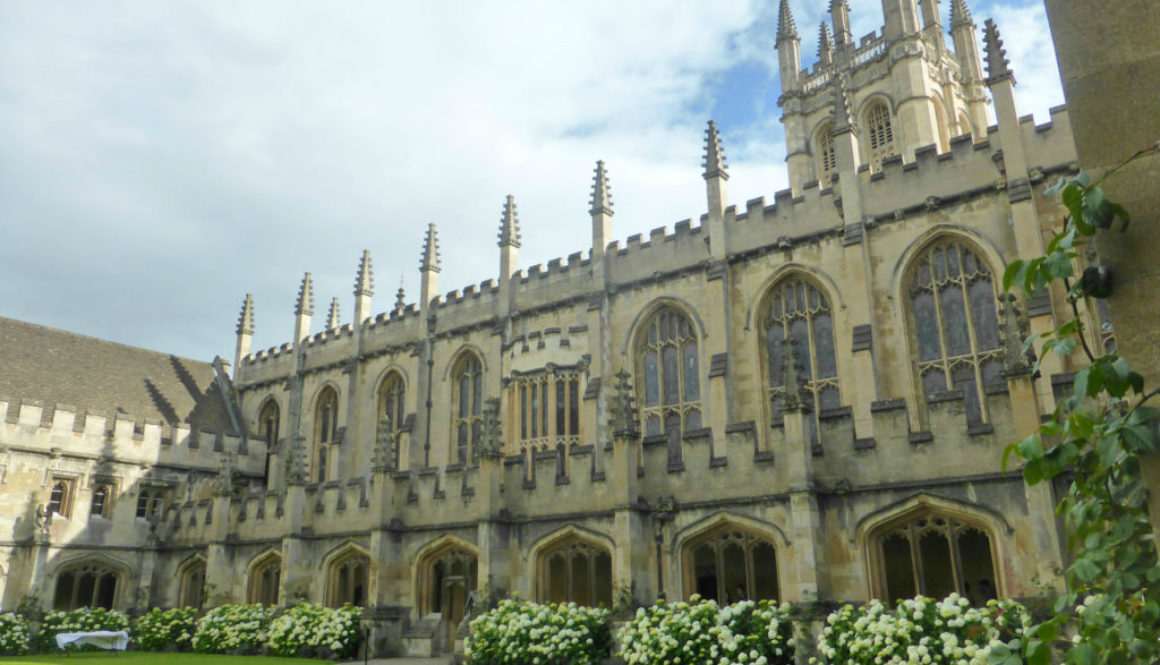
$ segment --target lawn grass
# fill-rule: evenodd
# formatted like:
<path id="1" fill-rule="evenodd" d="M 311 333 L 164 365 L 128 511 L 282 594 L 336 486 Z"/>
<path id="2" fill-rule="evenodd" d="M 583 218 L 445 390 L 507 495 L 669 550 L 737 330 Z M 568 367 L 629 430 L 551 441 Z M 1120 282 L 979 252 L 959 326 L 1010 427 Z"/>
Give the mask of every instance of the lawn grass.
<path id="1" fill-rule="evenodd" d="M 80 652 L 65 654 L 42 654 L 36 655 L 0 657 L 0 663 L 7 665 L 29 665 L 49 663 L 64 665 L 240 665 L 306 665 L 321 661 L 299 658 L 251 656 L 242 656 L 184 653 L 170 653 L 127 651 L 125 652 Z"/>

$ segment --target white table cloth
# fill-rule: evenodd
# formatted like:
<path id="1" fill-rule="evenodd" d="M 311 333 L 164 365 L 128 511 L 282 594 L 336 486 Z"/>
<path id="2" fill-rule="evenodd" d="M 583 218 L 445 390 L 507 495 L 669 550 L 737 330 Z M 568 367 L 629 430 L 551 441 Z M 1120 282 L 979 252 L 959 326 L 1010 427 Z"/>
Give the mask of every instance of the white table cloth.
<path id="1" fill-rule="evenodd" d="M 126 631 L 93 631 L 91 632 L 58 633 L 55 637 L 58 647 L 62 649 L 69 645 L 91 645 L 108 650 L 126 650 L 130 638 Z"/>

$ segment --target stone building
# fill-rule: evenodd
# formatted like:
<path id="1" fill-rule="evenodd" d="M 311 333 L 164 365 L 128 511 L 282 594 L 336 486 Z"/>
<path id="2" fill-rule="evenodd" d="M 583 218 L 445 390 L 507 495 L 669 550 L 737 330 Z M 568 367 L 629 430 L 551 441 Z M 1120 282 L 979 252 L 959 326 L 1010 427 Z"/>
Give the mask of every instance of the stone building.
<path id="1" fill-rule="evenodd" d="M 1009 261 L 1036 256 L 1064 211 L 1043 189 L 1045 179 L 1074 169 L 1075 153 L 1066 111 L 1054 108 L 1046 125 L 1019 117 L 998 31 L 988 23 L 983 67 L 975 24 L 963 0 L 953 0 L 948 25 L 934 0 L 884 0 L 885 30 L 854 39 L 845 1 L 833 0 L 814 66 L 802 70 L 795 21 L 783 0 L 777 36 L 791 188 L 738 205 L 729 202 L 724 148 L 712 121 L 705 134 L 703 173 L 708 207 L 698 218 L 615 241 L 608 170 L 597 161 L 590 205 L 592 248 L 543 265 L 519 268 L 520 222 L 512 196 L 501 205 L 498 279 L 439 295 L 440 255 L 435 225 L 429 226 L 421 257 L 419 302 L 409 304 L 401 290 L 389 312 L 375 314 L 370 253 L 363 254 L 355 276 L 353 321 L 342 321 L 335 299 L 321 332 L 313 332 L 314 296 L 309 272 L 299 289 L 292 338 L 280 347 L 251 352 L 253 300 L 247 296 L 238 322 L 235 362 L 196 363 L 0 319 L 0 603 L 9 608 L 30 595 L 46 606 L 108 605 L 120 608 L 305 600 L 366 605 L 378 652 L 446 651 L 471 606 L 491 593 L 604 605 L 676 597 L 860 600 L 960 592 L 973 598 L 1030 596 L 1057 579 L 1062 553 L 1051 486 L 1025 487 L 1018 471 L 1001 469 L 1002 448 L 1034 428 L 1069 383 L 1076 358 L 1046 357 L 1036 375 L 1021 348 L 1022 335 L 1051 328 L 1071 313 L 1061 292 L 1026 303 L 1001 294 L 1000 277 Z M 1079 303 L 1097 343 L 1114 343 L 1097 307 Z M 998 123 L 988 127 L 986 88 Z M 22 358 L 25 372 L 6 371 Z"/>

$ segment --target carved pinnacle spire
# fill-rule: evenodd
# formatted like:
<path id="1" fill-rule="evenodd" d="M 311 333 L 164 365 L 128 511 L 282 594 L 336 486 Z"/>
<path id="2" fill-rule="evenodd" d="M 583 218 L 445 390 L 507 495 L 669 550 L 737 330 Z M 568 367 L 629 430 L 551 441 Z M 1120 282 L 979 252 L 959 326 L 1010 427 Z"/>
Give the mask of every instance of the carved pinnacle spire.
<path id="1" fill-rule="evenodd" d="M 405 307 L 405 292 L 403 284 L 403 276 L 401 273 L 400 278 L 400 284 L 396 294 L 396 299 L 394 307 L 396 312 L 397 311 L 401 312 Z"/>
<path id="2" fill-rule="evenodd" d="M 824 59 L 832 57 L 833 51 L 833 42 L 828 24 L 823 20 L 820 25 L 818 47 L 818 57 Z"/>
<path id="3" fill-rule="evenodd" d="M 431 271 L 434 272 L 440 272 L 441 268 L 441 260 L 438 243 L 436 227 L 434 223 L 429 223 L 424 243 L 420 266 L 421 272 Z"/>
<path id="4" fill-rule="evenodd" d="M 328 320 L 327 329 L 330 330 L 336 329 L 340 327 L 340 305 L 338 297 L 334 297 L 330 305 L 328 316 Z"/>
<path id="5" fill-rule="evenodd" d="M 705 134 L 704 177 L 706 179 L 717 177 L 728 180 L 726 159 L 717 129 L 714 121 L 710 120 Z"/>
<path id="6" fill-rule="evenodd" d="M 354 294 L 356 297 L 364 295 L 373 297 L 374 287 L 373 270 L 369 250 L 364 250 L 359 266 L 359 270 L 354 289 Z"/>
<path id="7" fill-rule="evenodd" d="M 521 247 L 521 235 L 519 225 L 518 211 L 513 196 L 509 194 L 506 198 L 501 219 L 501 225 L 498 237 L 498 246 L 502 248 L 503 246 Z"/>
<path id="8" fill-rule="evenodd" d="M 788 0 L 781 0 L 779 11 L 779 15 L 775 47 L 780 45 L 784 40 L 799 40 L 794 20 L 788 4 Z"/>
<path id="9" fill-rule="evenodd" d="M 254 318 L 252 294 L 247 293 L 241 310 L 236 330 L 237 335 L 247 334 L 251 336 L 254 332 Z"/>
<path id="10" fill-rule="evenodd" d="M 975 24 L 965 0 L 952 0 L 951 5 L 951 15 L 950 26 L 951 30 L 963 26 L 974 26 Z"/>
<path id="11" fill-rule="evenodd" d="M 594 215 L 599 214 L 613 215 L 612 197 L 603 160 L 599 160 L 596 164 L 591 200 L 590 214 Z"/>
<path id="12" fill-rule="evenodd" d="M 1010 77 L 1014 83 L 1013 74 L 1009 67 L 1009 63 L 1006 58 L 1006 53 L 996 25 L 993 20 L 988 18 L 985 22 L 984 39 L 987 65 L 988 85 Z"/>
<path id="13" fill-rule="evenodd" d="M 304 315 L 309 316 L 313 314 L 314 298 L 311 273 L 306 271 L 299 290 L 295 311 L 295 315 Z"/>

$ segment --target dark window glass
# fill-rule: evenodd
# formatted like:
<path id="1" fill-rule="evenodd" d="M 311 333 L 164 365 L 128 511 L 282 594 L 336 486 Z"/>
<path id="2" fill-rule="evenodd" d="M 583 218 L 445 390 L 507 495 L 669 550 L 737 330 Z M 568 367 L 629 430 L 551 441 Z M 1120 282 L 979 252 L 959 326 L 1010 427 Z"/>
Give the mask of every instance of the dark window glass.
<path id="1" fill-rule="evenodd" d="M 697 352 L 697 343 L 689 341 L 682 346 L 683 356 L 685 401 L 696 401 L 700 399 L 699 390 L 699 382 Z"/>
<path id="2" fill-rule="evenodd" d="M 569 387 L 569 418 L 570 422 L 569 429 L 569 434 L 574 435 L 579 435 L 579 379 L 571 379 Z"/>
<path id="3" fill-rule="evenodd" d="M 567 420 L 566 409 L 567 405 L 566 398 L 566 383 L 562 380 L 555 381 L 555 403 L 556 425 L 556 434 L 559 436 L 565 435 L 567 430 Z"/>
<path id="4" fill-rule="evenodd" d="M 664 368 L 663 373 L 664 402 L 667 405 L 677 404 L 680 400 L 679 389 L 679 378 L 680 374 L 678 366 L 677 348 L 671 345 L 665 347 L 662 353 L 663 363 Z"/>
<path id="5" fill-rule="evenodd" d="M 645 378 L 645 405 L 649 407 L 659 405 L 659 375 L 657 357 L 657 351 L 651 350 L 645 354 L 644 366 Z"/>
<path id="6" fill-rule="evenodd" d="M 818 313 L 814 319 L 814 337 L 818 368 L 817 378 L 831 378 L 837 376 L 836 361 L 832 323 L 830 313 Z"/>
<path id="7" fill-rule="evenodd" d="M 882 542 L 882 552 L 885 571 L 888 602 L 892 603 L 898 600 L 912 598 L 917 594 L 914 577 L 914 565 L 912 559 L 910 542 L 904 534 L 895 533 L 884 538 Z"/>
<path id="8" fill-rule="evenodd" d="M 942 354 L 939 332 L 938 316 L 935 309 L 933 293 L 927 291 L 923 291 L 916 294 L 913 298 L 914 313 L 919 350 L 919 361 L 925 361 L 940 358 Z"/>
<path id="9" fill-rule="evenodd" d="M 992 284 L 988 278 L 977 278 L 969 287 L 971 306 L 975 327 L 978 350 L 987 350 L 1000 348 L 999 329 Z"/>
<path id="10" fill-rule="evenodd" d="M 963 299 L 963 294 L 958 285 L 951 285 L 941 291 L 941 301 L 946 328 L 945 331 L 949 356 L 967 355 L 971 352 L 969 337 L 969 333 Z"/>
<path id="11" fill-rule="evenodd" d="M 521 439 L 528 439 L 528 413 L 529 409 L 528 404 L 527 386 L 520 386 L 520 402 L 521 424 Z"/>

